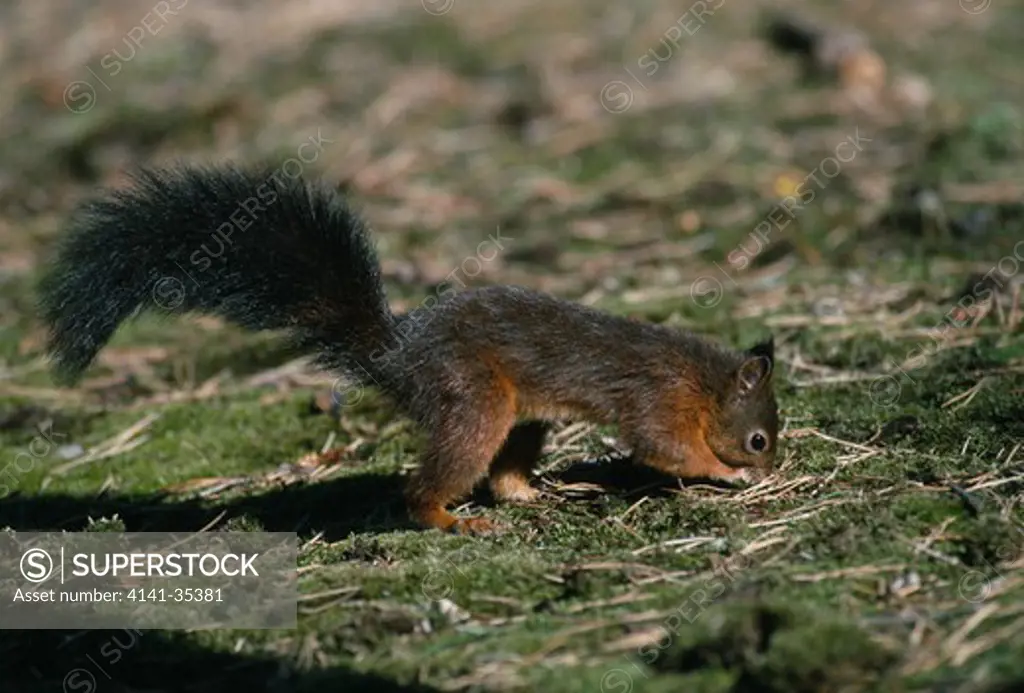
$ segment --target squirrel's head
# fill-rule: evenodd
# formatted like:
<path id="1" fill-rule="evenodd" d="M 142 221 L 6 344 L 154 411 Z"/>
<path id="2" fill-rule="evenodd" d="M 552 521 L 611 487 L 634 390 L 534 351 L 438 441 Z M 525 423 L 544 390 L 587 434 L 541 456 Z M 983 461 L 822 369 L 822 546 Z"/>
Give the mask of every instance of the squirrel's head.
<path id="1" fill-rule="evenodd" d="M 742 476 L 749 480 L 759 480 L 772 472 L 774 466 L 778 428 L 778 411 L 772 384 L 774 365 L 774 339 L 769 339 L 743 352 L 741 364 L 729 375 L 729 383 L 720 396 L 718 416 L 714 416 L 706 433 L 708 445 L 716 456 L 727 466 L 744 470 Z"/>

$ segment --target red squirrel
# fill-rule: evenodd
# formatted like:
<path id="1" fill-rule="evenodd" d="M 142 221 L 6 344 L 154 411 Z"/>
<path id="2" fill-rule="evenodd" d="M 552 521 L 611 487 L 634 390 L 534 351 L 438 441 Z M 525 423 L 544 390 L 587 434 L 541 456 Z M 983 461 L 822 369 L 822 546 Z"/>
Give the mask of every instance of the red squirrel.
<path id="1" fill-rule="evenodd" d="M 141 169 L 129 187 L 109 191 L 79 208 L 60 242 L 55 261 L 41 283 L 41 314 L 49 329 L 48 348 L 58 382 L 74 383 L 121 324 L 142 309 L 160 308 L 160 283 L 178 276 L 182 293 L 174 311 L 215 314 L 247 330 L 284 329 L 299 349 L 315 355 L 318 365 L 383 391 L 430 435 L 419 466 L 407 484 L 406 498 L 411 517 L 423 526 L 462 533 L 484 533 L 496 528 L 486 517 L 456 517 L 447 510 L 486 477 L 497 499 L 527 502 L 539 493 L 530 483 L 531 471 L 540 456 L 549 420 L 562 417 L 617 425 L 635 461 L 677 477 L 754 482 L 773 471 L 779 418 L 772 385 L 774 357 L 771 338 L 745 351 L 733 351 L 687 331 L 631 320 L 520 287 L 498 286 L 463 290 L 430 310 L 407 315 L 392 313 L 385 295 L 378 260 L 366 225 L 338 194 L 323 184 L 228 166 Z M 226 251 L 190 282 L 183 268 L 239 208 L 251 212 L 251 224 L 232 233 Z"/>

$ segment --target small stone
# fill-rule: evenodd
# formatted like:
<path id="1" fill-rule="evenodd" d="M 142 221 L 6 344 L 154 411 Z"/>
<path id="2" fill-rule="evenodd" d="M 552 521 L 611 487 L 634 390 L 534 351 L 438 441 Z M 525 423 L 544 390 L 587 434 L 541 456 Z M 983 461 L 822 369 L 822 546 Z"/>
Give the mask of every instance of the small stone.
<path id="1" fill-rule="evenodd" d="M 56 452 L 57 456 L 65 460 L 69 460 L 77 458 L 84 454 L 85 450 L 80 444 L 75 443 L 75 444 L 64 445 L 58 448 Z"/>

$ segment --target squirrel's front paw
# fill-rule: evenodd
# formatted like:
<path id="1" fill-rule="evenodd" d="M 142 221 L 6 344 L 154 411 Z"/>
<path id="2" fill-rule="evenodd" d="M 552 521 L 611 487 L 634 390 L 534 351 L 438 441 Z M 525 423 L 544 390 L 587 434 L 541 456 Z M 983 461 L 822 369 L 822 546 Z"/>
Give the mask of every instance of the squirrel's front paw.
<path id="1" fill-rule="evenodd" d="M 512 503 L 528 503 L 536 500 L 540 495 L 540 491 L 530 485 L 528 480 L 521 476 L 510 474 L 491 478 L 490 485 L 492 494 L 500 500 Z"/>

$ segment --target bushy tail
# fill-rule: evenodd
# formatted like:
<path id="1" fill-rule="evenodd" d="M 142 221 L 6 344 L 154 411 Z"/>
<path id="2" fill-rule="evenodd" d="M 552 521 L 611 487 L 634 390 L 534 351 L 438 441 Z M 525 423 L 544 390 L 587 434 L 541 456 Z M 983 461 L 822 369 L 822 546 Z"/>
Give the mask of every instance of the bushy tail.
<path id="1" fill-rule="evenodd" d="M 395 318 L 388 307 L 376 254 L 363 222 L 336 193 L 324 186 L 287 178 L 270 169 L 206 168 L 192 166 L 136 172 L 131 187 L 111 191 L 79 208 L 41 285 L 41 314 L 49 328 L 49 349 L 58 381 L 73 384 L 124 320 L 145 308 L 177 313 L 191 311 L 215 314 L 247 329 L 288 329 L 302 350 L 315 353 L 321 366 L 345 371 L 363 381 L 384 379 L 370 356 L 396 345 Z"/>

